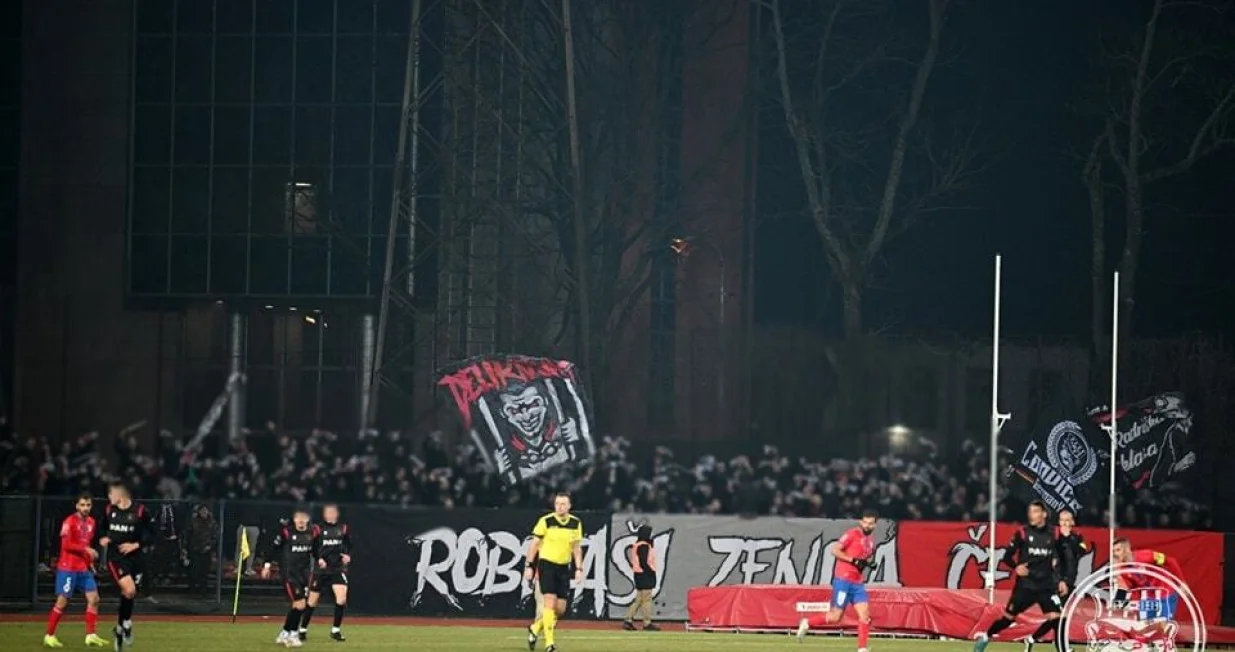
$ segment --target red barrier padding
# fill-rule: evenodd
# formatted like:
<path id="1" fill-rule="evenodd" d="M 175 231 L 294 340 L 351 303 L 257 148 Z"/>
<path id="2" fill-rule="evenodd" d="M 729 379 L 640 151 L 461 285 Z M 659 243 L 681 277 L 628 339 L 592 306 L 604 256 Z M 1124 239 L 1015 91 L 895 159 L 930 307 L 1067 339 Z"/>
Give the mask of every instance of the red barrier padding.
<path id="1" fill-rule="evenodd" d="M 793 630 L 805 617 L 813 630 L 827 629 L 825 609 L 831 598 L 831 588 L 824 586 L 763 585 L 731 585 L 692 588 L 687 595 L 688 628 L 700 630 Z M 889 634 L 916 634 L 968 640 L 984 630 L 1001 615 L 1009 595 L 1006 591 L 997 591 L 995 604 L 989 604 L 986 591 L 976 590 L 868 588 L 873 631 Z M 1134 621 L 1095 623 L 1092 610 L 1085 606 L 1073 617 L 1069 630 L 1070 638 L 1079 642 L 1088 641 L 1086 627 L 1107 629 L 1135 625 Z M 1034 609 L 1022 616 L 1015 625 L 996 638 L 1005 641 L 1022 639 L 1035 631 L 1042 621 L 1041 613 Z M 1208 643 L 1235 643 L 1235 628 L 1209 626 L 1207 630 Z M 1177 642 L 1192 642 L 1194 633 L 1189 617 L 1183 614 L 1174 637 Z M 853 630 L 857 624 L 855 611 L 848 609 L 839 625 L 840 629 Z"/>

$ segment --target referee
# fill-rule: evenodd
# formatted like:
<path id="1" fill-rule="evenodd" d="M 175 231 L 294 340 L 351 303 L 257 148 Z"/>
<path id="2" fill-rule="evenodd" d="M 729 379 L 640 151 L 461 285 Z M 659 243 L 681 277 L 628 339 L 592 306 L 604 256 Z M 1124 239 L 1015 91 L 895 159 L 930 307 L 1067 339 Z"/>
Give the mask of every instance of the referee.
<path id="1" fill-rule="evenodd" d="M 1037 604 L 1046 618 L 1035 634 L 1025 639 L 1025 652 L 1029 652 L 1035 643 L 1057 627 L 1062 606 L 1061 595 L 1067 594 L 1067 586 L 1059 575 L 1055 535 L 1047 521 L 1047 508 L 1041 501 L 1035 500 L 1028 507 L 1028 525 L 1014 533 L 1003 560 L 1014 566 L 1016 579 L 1012 594 L 1002 616 L 993 623 L 984 634 L 979 634 L 973 652 L 984 652 L 991 638 L 1011 626 L 1020 614 Z M 1066 649 L 1060 642 L 1061 637 L 1056 636 L 1056 646 L 1061 650 Z"/>
<path id="2" fill-rule="evenodd" d="M 555 627 L 558 617 L 565 613 L 570 593 L 570 565 L 573 558 L 574 565 L 574 579 L 576 583 L 582 582 L 582 547 L 583 526 L 580 519 L 570 514 L 571 502 L 568 494 L 561 492 L 554 497 L 554 511 L 538 519 L 532 531 L 533 539 L 527 552 L 527 562 L 524 574 L 525 581 L 531 582 L 537 575 L 544 602 L 541 615 L 529 628 L 528 644 L 529 650 L 534 650 L 539 637 L 543 631 L 546 645 L 545 652 L 556 652 L 555 637 Z"/>

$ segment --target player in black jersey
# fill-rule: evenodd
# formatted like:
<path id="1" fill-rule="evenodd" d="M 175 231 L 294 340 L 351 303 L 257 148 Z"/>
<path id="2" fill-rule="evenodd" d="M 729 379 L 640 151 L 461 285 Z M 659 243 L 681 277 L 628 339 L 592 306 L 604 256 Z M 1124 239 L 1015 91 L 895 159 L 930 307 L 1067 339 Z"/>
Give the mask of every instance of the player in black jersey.
<path id="1" fill-rule="evenodd" d="M 1060 577 L 1067 586 L 1068 592 L 1061 598 L 1066 602 L 1067 597 L 1075 588 L 1079 570 L 1079 564 L 1082 557 L 1090 551 L 1090 545 L 1075 528 L 1075 515 L 1067 508 L 1060 510 L 1058 517 L 1058 526 L 1056 534 L 1056 549 L 1058 557 L 1058 568 Z"/>
<path id="2" fill-rule="evenodd" d="M 310 581 L 308 604 L 301 626 L 301 638 L 307 638 L 307 630 L 312 614 L 320 600 L 322 589 L 330 589 L 333 594 L 335 605 L 331 638 L 339 643 L 346 640 L 341 631 L 348 595 L 348 568 L 350 564 L 351 541 L 348 526 L 340 522 L 338 505 L 328 504 L 322 508 L 322 523 L 315 527 L 313 547 L 314 571 Z"/>
<path id="3" fill-rule="evenodd" d="M 1035 634 L 1025 639 L 1025 651 L 1029 652 L 1035 643 L 1057 627 L 1062 606 L 1061 596 L 1067 592 L 1067 586 L 1060 578 L 1054 532 L 1047 521 L 1047 509 L 1044 503 L 1034 500 L 1028 508 L 1028 525 L 1015 531 L 1002 561 L 1014 567 L 1016 579 L 1010 600 L 1005 607 L 1003 615 L 992 624 L 985 634 L 978 636 L 973 652 L 984 652 L 991 638 L 1011 626 L 1019 615 L 1036 604 L 1044 614 L 1045 620 Z M 1062 649 L 1057 636 L 1056 646 Z"/>
<path id="4" fill-rule="evenodd" d="M 280 574 L 290 602 L 284 625 L 276 641 L 288 647 L 299 647 L 303 644 L 298 632 L 307 604 L 307 598 L 313 563 L 313 547 L 315 532 L 311 524 L 308 510 L 299 508 L 294 511 L 290 525 L 282 525 L 270 542 L 270 552 L 266 559 L 278 559 Z M 262 569 L 261 575 L 263 579 L 269 579 L 273 565 L 267 560 Z"/>
<path id="5" fill-rule="evenodd" d="M 116 482 L 109 485 L 108 494 L 109 504 L 105 510 L 100 533 L 100 546 L 106 550 L 107 566 L 114 581 L 121 593 L 121 597 L 113 642 L 114 649 L 118 652 L 125 646 L 132 645 L 132 618 L 137 589 L 141 582 L 145 564 L 145 557 L 154 540 L 153 516 L 145 507 L 132 501 L 130 492 L 123 483 Z"/>

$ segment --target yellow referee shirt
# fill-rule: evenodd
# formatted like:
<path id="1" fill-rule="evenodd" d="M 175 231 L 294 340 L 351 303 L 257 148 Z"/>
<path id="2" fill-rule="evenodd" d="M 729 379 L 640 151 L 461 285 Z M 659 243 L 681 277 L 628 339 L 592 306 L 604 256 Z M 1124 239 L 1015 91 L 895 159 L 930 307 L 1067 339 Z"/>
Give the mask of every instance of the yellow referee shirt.
<path id="1" fill-rule="evenodd" d="M 538 519 L 531 534 L 541 540 L 539 558 L 547 562 L 564 565 L 571 563 L 573 546 L 582 540 L 583 531 L 581 519 L 569 514 L 560 518 L 556 513 L 550 513 Z"/>

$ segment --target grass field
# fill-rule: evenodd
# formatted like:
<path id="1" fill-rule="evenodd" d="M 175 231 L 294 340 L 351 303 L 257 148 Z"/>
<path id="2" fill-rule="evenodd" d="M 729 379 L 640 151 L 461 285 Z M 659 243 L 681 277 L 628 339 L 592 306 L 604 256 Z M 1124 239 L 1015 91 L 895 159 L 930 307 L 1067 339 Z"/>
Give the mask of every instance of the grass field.
<path id="1" fill-rule="evenodd" d="M 618 630 L 560 628 L 557 643 L 561 652 L 743 652 L 827 650 L 831 652 L 852 652 L 856 639 L 818 636 L 809 636 L 803 644 L 784 634 L 685 633 L 677 627 L 660 632 L 625 632 Z M 331 649 L 355 651 L 388 650 L 438 652 L 515 652 L 526 649 L 525 636 L 516 622 L 509 627 L 423 626 L 369 624 L 359 621 L 344 627 L 349 640 L 341 645 L 326 638 L 329 628 L 315 627 L 304 649 Z M 273 642 L 279 626 L 275 620 L 235 624 L 189 620 L 182 623 L 137 621 L 133 652 L 233 652 L 282 649 Z M 43 623 L 0 623 L 0 651 L 15 652 L 42 650 Z M 916 640 L 873 639 L 871 647 L 876 652 L 969 652 L 969 643 Z M 67 650 L 84 649 L 81 622 L 63 622 L 58 633 Z M 1014 650 L 1012 645 L 992 645 L 991 652 Z M 101 635 L 110 636 L 100 625 Z"/>

